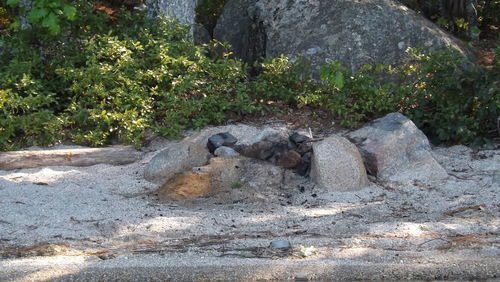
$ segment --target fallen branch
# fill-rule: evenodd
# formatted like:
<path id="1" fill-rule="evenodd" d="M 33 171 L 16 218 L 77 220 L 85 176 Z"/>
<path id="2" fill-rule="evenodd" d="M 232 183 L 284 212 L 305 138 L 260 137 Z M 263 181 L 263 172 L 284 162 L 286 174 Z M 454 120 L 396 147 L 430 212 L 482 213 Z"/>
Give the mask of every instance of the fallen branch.
<path id="1" fill-rule="evenodd" d="M 105 148 L 83 148 L 67 149 L 51 150 L 29 151 L 17 151 L 0 153 L 0 170 L 9 170 L 25 168 L 32 168 L 42 166 L 89 166 L 99 164 L 124 165 L 137 161 L 141 158 L 142 153 L 138 151 L 132 146 L 114 146 Z"/>
<path id="2" fill-rule="evenodd" d="M 485 210 L 484 206 L 480 205 L 473 205 L 475 206 L 471 206 L 459 208 L 445 212 L 444 214 L 448 216 L 452 216 L 458 213 L 460 213 L 469 210 Z"/>

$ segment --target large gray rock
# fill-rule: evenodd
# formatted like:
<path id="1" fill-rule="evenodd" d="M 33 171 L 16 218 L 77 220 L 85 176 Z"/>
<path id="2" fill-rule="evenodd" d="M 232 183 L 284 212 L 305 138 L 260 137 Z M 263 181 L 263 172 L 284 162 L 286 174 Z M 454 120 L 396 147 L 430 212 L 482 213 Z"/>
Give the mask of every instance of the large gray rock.
<path id="1" fill-rule="evenodd" d="M 198 45 L 210 43 L 209 42 L 213 39 L 212 38 L 209 32 L 205 27 L 200 24 L 195 24 L 193 28 L 193 39 L 195 44 L 200 44 Z"/>
<path id="2" fill-rule="evenodd" d="M 258 20 L 257 15 L 253 11 L 253 7 L 257 0 L 229 0 L 225 6 L 223 12 L 218 19 L 217 24 L 214 30 L 214 39 L 224 42 L 229 42 L 235 52 L 235 57 L 239 58 L 247 62 L 252 62 L 260 58 L 265 56 L 265 36 L 263 22 Z"/>
<path id="3" fill-rule="evenodd" d="M 147 0 L 146 3 L 148 11 L 148 16 L 152 17 L 156 17 L 160 15 L 171 17 L 178 19 L 180 23 L 190 25 L 194 25 L 195 22 L 196 10 L 199 0 Z"/>
<path id="4" fill-rule="evenodd" d="M 399 64 L 409 58 L 405 51 L 409 47 L 421 47 L 427 50 L 444 46 L 451 46 L 464 53 L 468 53 L 461 42 L 443 31 L 433 23 L 397 2 L 392 0 L 365 0 L 361 1 L 351 0 L 230 0 L 221 16 L 214 33 L 216 39 L 227 41 L 233 45 L 235 53 L 245 60 L 251 59 L 250 53 L 262 53 L 269 57 L 274 57 L 283 54 L 305 57 L 312 62 L 313 70 L 317 70 L 322 64 L 337 60 L 354 70 L 367 63 Z M 262 34 L 265 38 L 257 40 Z M 264 50 L 256 51 L 256 47 Z"/>
<path id="5" fill-rule="evenodd" d="M 391 113 L 366 125 L 360 129 L 348 134 L 348 138 L 357 144 L 368 172 L 381 180 L 400 181 L 440 179 L 444 179 L 448 176 L 446 172 L 434 158 L 432 152 L 429 142 L 425 134 L 418 129 L 413 122 L 400 113 Z"/>
<path id="6" fill-rule="evenodd" d="M 209 159 L 210 154 L 205 145 L 190 141 L 184 141 L 179 143 L 173 144 L 156 155 L 151 160 L 145 167 L 144 174 L 145 179 L 154 183 L 161 184 L 169 180 L 175 175 L 192 167 L 197 167 L 206 165 Z"/>
<path id="7" fill-rule="evenodd" d="M 311 178 L 317 185 L 324 189 L 334 191 L 348 191 L 360 189 L 368 185 L 366 170 L 359 152 L 356 146 L 343 137 L 333 135 L 313 145 L 313 154 L 311 168 Z"/>

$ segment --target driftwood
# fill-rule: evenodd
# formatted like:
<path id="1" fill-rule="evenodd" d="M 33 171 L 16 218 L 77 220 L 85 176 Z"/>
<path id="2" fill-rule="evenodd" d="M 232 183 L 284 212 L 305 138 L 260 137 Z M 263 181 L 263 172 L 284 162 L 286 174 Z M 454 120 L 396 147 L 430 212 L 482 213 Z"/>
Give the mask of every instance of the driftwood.
<path id="1" fill-rule="evenodd" d="M 137 161 L 141 158 L 142 153 L 138 151 L 132 146 L 113 146 L 105 148 L 84 148 L 64 149 L 50 150 L 28 151 L 16 151 L 0 153 L 0 170 L 9 170 L 25 168 L 32 168 L 42 166 L 89 166 L 99 164 L 123 165 Z"/>

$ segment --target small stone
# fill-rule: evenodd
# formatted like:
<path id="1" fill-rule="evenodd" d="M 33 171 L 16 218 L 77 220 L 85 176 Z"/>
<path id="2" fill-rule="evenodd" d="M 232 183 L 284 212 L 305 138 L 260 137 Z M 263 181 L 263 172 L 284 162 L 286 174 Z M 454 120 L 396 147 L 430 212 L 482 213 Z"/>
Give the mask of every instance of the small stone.
<path id="1" fill-rule="evenodd" d="M 300 274 L 296 275 L 294 279 L 296 280 L 294 281 L 309 281 L 309 278 L 308 280 L 307 275 L 303 274 Z"/>
<path id="2" fill-rule="evenodd" d="M 272 248 L 279 249 L 287 249 L 291 248 L 291 245 L 289 241 L 288 240 L 278 239 L 279 240 L 274 240 L 270 243 L 270 247 Z"/>
<path id="3" fill-rule="evenodd" d="M 303 155 L 309 152 L 312 152 L 312 144 L 308 142 L 304 143 L 299 144 L 297 149 L 295 150 L 302 155 Z"/>
<path id="4" fill-rule="evenodd" d="M 279 159 L 282 155 L 290 150 L 288 147 L 288 142 L 284 141 L 280 142 L 273 145 L 273 156 L 270 158 L 269 159 L 270 162 L 274 164 L 277 164 Z"/>
<path id="5" fill-rule="evenodd" d="M 278 160 L 278 165 L 282 167 L 290 169 L 298 167 L 302 162 L 302 160 L 301 156 L 298 152 L 291 150 L 281 155 L 279 159 Z"/>
<path id="6" fill-rule="evenodd" d="M 216 149 L 222 146 L 225 146 L 230 147 L 237 143 L 237 138 L 227 132 L 223 132 L 225 133 L 219 133 L 214 135 L 209 138 L 207 143 L 207 147 L 212 155 Z"/>
<path id="7" fill-rule="evenodd" d="M 302 161 L 300 165 L 296 168 L 296 173 L 302 176 L 306 176 L 308 175 L 310 171 L 311 165 L 312 152 L 306 152 L 302 157 Z"/>
<path id="8" fill-rule="evenodd" d="M 291 141 L 297 145 L 298 145 L 305 142 L 310 140 L 311 138 L 307 136 L 299 134 L 300 133 L 295 132 L 289 137 L 290 141 Z"/>
<path id="9" fill-rule="evenodd" d="M 214 151 L 214 155 L 218 157 L 237 157 L 241 155 L 237 152 L 237 151 L 232 148 L 225 146 L 221 146 Z"/>

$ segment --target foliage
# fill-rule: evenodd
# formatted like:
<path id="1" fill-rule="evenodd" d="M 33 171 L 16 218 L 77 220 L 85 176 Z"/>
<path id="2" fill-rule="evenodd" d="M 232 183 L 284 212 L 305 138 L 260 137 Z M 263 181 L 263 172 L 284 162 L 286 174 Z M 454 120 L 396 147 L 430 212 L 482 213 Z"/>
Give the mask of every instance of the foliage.
<path id="1" fill-rule="evenodd" d="M 490 143 L 489 135 L 495 131 L 497 119 L 500 114 L 500 70 L 498 62 L 490 69 L 468 63 L 465 58 L 452 49 L 442 49 L 424 55 L 416 50 L 408 50 L 415 60 L 397 69 L 379 65 L 373 66 L 367 65 L 354 74 L 337 62 L 330 63 L 321 70 L 321 78 L 327 82 L 327 88 L 330 92 L 322 102 L 336 115 L 341 118 L 342 125 L 351 127 L 392 111 L 402 111 L 414 121 L 429 137 L 435 143 L 462 143 L 480 146 Z M 397 78 L 398 83 L 388 82 Z M 497 59 L 500 54 L 497 47 Z"/>
<path id="2" fill-rule="evenodd" d="M 29 145 L 25 142 L 28 138 L 38 144 L 47 144 L 55 141 L 46 136 L 60 136 L 64 132 L 67 137 L 78 143 L 101 145 L 116 141 L 140 145 L 145 132 L 149 130 L 168 136 L 178 136 L 180 131 L 187 127 L 199 128 L 209 123 L 221 123 L 225 118 L 225 112 L 230 109 L 244 114 L 255 110 L 254 103 L 248 95 L 250 91 L 243 85 L 246 80 L 247 74 L 242 62 L 223 57 L 215 61 L 206 56 L 203 48 L 192 44 L 187 34 L 187 27 L 170 20 L 148 20 L 140 14 L 133 14 L 123 11 L 112 25 L 106 23 L 106 18 L 95 14 L 89 5 L 81 2 L 79 8 L 86 11 L 79 14 L 72 29 L 65 30 L 64 34 L 72 34 L 73 40 L 69 41 L 66 36 L 59 36 L 46 40 L 33 29 L 4 35 L 2 39 L 8 51 L 1 58 L 8 63 L 0 68 L 1 89 L 4 100 L 2 108 L 6 115 L 0 117 L 2 124 L 9 124 L 8 128 L 2 127 L 1 147 L 5 149 L 16 143 L 20 146 Z M 33 111 L 43 113 L 43 118 L 34 119 L 32 123 L 22 123 L 29 118 L 29 112 L 17 110 L 18 100 L 27 98 L 34 103 L 31 107 Z M 25 76 L 31 81 L 30 88 L 16 87 Z M 33 134 L 39 128 L 48 128 L 45 134 Z M 56 126 L 48 121 L 59 120 Z M 40 44 L 40 49 L 31 47 Z"/>
<path id="3" fill-rule="evenodd" d="M 456 0 L 399 0 L 400 2 L 430 19 L 443 28 L 463 38 L 473 39 L 477 39 L 482 31 L 489 29 L 488 25 L 498 25 L 500 22 L 500 0 L 480 0 L 476 1 Z M 467 16 L 467 3 L 474 5 L 474 12 Z M 475 16 L 474 22 L 477 22 L 478 26 L 469 22 L 471 16 Z"/>
<path id="4" fill-rule="evenodd" d="M 21 16 L 27 12 L 27 19 L 29 23 L 40 25 L 42 27 L 47 29 L 54 35 L 60 33 L 63 22 L 67 20 L 71 21 L 75 18 L 77 10 L 72 4 L 65 0 L 33 0 L 33 3 L 29 7 L 23 6 L 19 7 Z M 7 0 L 7 5 L 14 7 L 18 6 L 20 1 L 18 0 Z M 18 17 L 13 24 L 14 28 L 20 28 L 20 21 Z"/>
<path id="5" fill-rule="evenodd" d="M 0 5 L 0 30 L 3 29 L 7 28 L 10 24 L 10 16 L 9 12 L 6 7 L 5 7 L 2 5 Z"/>
<path id="6" fill-rule="evenodd" d="M 304 74 L 309 68 L 307 61 L 300 59 L 292 61 L 287 56 L 282 56 L 277 58 L 267 58 L 262 62 L 256 63 L 257 67 L 261 69 L 261 73 L 253 79 L 249 86 L 252 91 L 264 106 L 279 103 L 283 103 L 286 105 L 294 105 L 300 97 L 305 95 L 314 87 L 313 82 L 310 77 Z"/>
<path id="7" fill-rule="evenodd" d="M 16 148 L 18 144 L 22 144 L 26 146 L 35 145 L 48 145 L 56 141 L 58 136 L 57 132 L 61 129 L 62 121 L 55 116 L 51 108 L 55 102 L 53 93 L 47 93 L 43 86 L 43 83 L 32 78 L 26 74 L 13 75 L 9 77 L 3 76 L 0 79 L 0 83 L 9 85 L 11 88 L 2 87 L 0 91 L 0 143 L 2 149 L 11 149 Z"/>
<path id="8" fill-rule="evenodd" d="M 343 66 L 338 62 L 333 62 L 324 66 L 320 72 L 320 76 L 327 84 L 325 91 L 329 92 L 326 96 L 325 104 L 335 115 L 341 118 L 341 125 L 351 127 L 356 126 L 362 121 L 366 121 L 398 109 L 398 105 L 402 99 L 397 92 L 396 86 L 389 82 L 384 82 L 387 78 L 385 76 L 390 69 L 380 64 L 374 65 L 364 65 L 358 72 L 354 73 L 349 69 Z"/>
<path id="9" fill-rule="evenodd" d="M 406 113 L 434 142 L 459 143 L 473 144 L 478 146 L 487 144 L 490 133 L 495 131 L 497 119 L 500 115 L 500 65 L 496 62 L 492 69 L 489 69 L 466 63 L 463 57 L 459 56 L 455 50 L 439 50 L 426 55 L 413 50 L 411 53 L 415 59 L 414 65 L 408 65 L 405 70 L 408 75 L 416 78 L 401 88 L 407 97 L 411 98 L 411 105 L 407 108 Z M 497 59 L 500 55 L 499 48 L 497 48 Z"/>
<path id="10" fill-rule="evenodd" d="M 72 21 L 61 24 L 61 33 L 55 34 L 38 25 L 26 30 L 0 32 L 0 114 L 0 150 L 8 150 L 31 145 L 48 145 L 64 140 L 100 146 L 116 142 L 140 145 L 147 132 L 173 137 L 179 136 L 182 130 L 225 122 L 228 112 L 242 115 L 267 112 L 306 105 L 327 109 L 340 120 L 342 125 L 351 127 L 393 111 L 403 111 L 436 142 L 486 144 L 499 116 L 499 66 L 498 59 L 491 69 L 468 64 L 457 54 L 445 49 L 424 55 L 412 50 L 413 61 L 399 68 L 377 65 L 366 65 L 356 73 L 337 62 L 326 64 L 320 72 L 320 81 L 310 78 L 308 61 L 286 57 L 270 58 L 256 64 L 257 74 L 251 75 L 244 63 L 231 58 L 225 53 L 210 58 L 208 46 L 195 46 L 190 40 L 187 27 L 170 20 L 147 20 L 141 12 L 120 11 L 111 21 L 109 16 L 99 11 L 88 1 L 73 1 L 78 13 Z M 225 50 L 224 44 L 213 42 L 213 50 Z"/>

